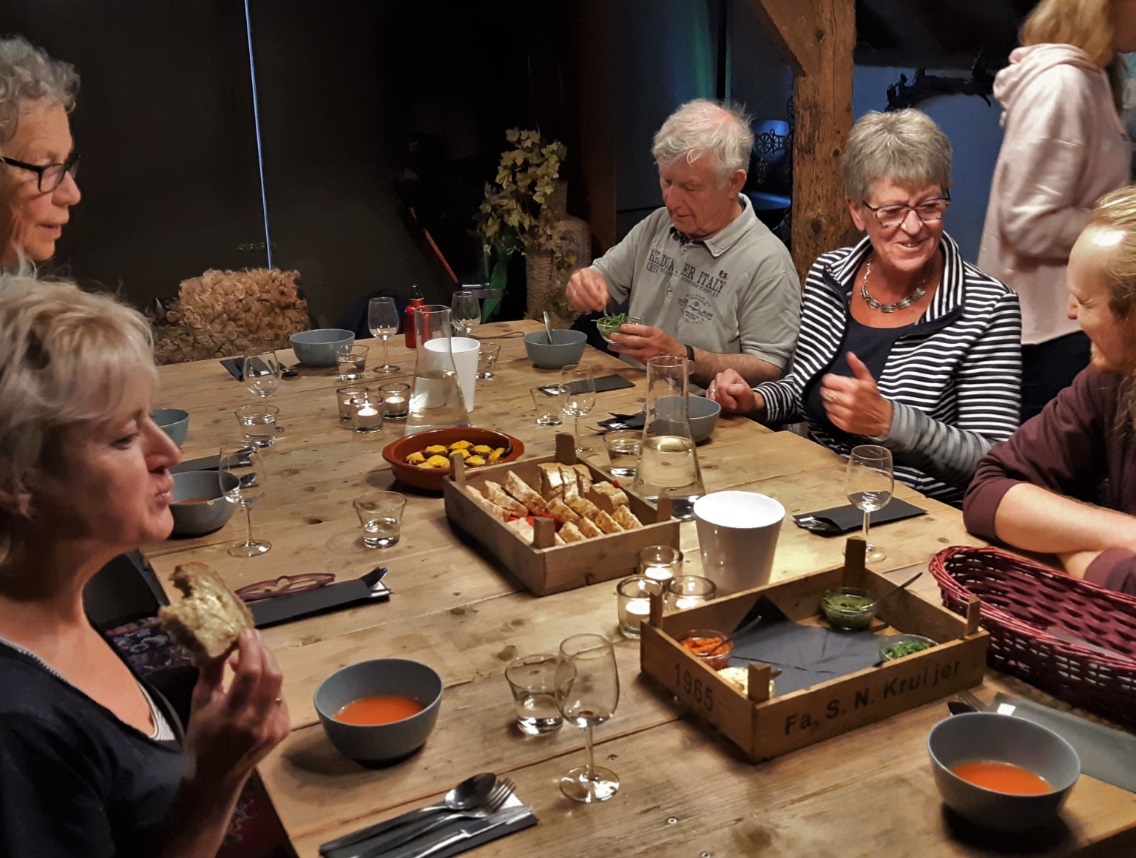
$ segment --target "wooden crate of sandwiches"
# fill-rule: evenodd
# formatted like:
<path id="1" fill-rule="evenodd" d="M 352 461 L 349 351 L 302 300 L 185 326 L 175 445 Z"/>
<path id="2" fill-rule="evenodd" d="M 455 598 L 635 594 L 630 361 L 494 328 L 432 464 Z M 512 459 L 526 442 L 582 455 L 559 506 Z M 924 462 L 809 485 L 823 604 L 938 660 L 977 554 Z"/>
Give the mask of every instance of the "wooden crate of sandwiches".
<path id="1" fill-rule="evenodd" d="M 870 630 L 850 634 L 876 634 L 880 641 L 897 632 L 921 634 L 937 642 L 937 646 L 783 695 L 776 694 L 770 665 L 750 661 L 748 668 L 727 667 L 722 671 L 713 670 L 679 643 L 693 629 L 713 629 L 729 633 L 748 615 L 760 598 L 767 597 L 791 622 L 824 625 L 818 605 L 825 591 L 842 586 L 861 587 L 881 594 L 893 586 L 886 578 L 863 568 L 864 544 L 861 539 L 849 539 L 845 566 L 734 594 L 697 607 L 663 616 L 662 600 L 653 596 L 650 620 L 641 625 L 641 669 L 675 695 L 697 717 L 716 728 L 755 762 L 775 757 L 927 703 L 982 682 L 989 634 L 978 628 L 979 607 L 975 599 L 966 618 L 904 590 L 881 604 L 878 620 Z"/>
<path id="2" fill-rule="evenodd" d="M 545 595 L 636 573 L 639 550 L 649 545 L 679 545 L 679 523 L 670 517 L 670 503 L 664 499 L 657 507 L 629 491 L 627 487 L 614 485 L 604 473 L 576 459 L 570 435 L 559 435 L 554 456 L 468 470 L 455 458 L 453 473 L 442 482 L 445 511 L 452 525 L 483 547 L 534 594 Z"/>

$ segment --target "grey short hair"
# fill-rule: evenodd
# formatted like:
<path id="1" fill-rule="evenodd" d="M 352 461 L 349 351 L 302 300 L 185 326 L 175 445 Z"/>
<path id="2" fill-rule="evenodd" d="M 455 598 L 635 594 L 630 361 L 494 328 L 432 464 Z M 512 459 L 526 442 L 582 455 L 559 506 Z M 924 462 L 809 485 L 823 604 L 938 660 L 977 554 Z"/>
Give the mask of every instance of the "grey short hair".
<path id="1" fill-rule="evenodd" d="M 938 185 L 945 191 L 950 189 L 952 148 L 948 137 L 930 117 L 920 111 L 911 108 L 886 113 L 868 112 L 855 123 L 847 139 L 842 161 L 842 170 L 845 196 L 862 201 L 869 196 L 872 183 L 889 178 L 902 187 L 914 190 L 929 185 Z"/>
<path id="2" fill-rule="evenodd" d="M 27 514 L 27 476 L 42 462 L 51 441 L 61 429 L 86 422 L 103 423 L 117 414 L 128 391 L 140 384 L 157 385 L 150 326 L 140 313 L 107 294 L 84 293 L 74 283 L 41 281 L 24 273 L 0 274 L 0 492 L 20 500 L 21 512 Z M 9 558 L 13 547 L 13 512 L 0 509 L 0 569 Z"/>
<path id="3" fill-rule="evenodd" d="M 73 109 L 79 88 L 79 76 L 71 64 L 53 59 L 41 49 L 34 46 L 22 36 L 0 39 L 0 144 L 8 142 L 16 133 L 21 106 L 26 102 L 45 101 L 62 106 L 68 113 Z"/>
<path id="4" fill-rule="evenodd" d="M 722 182 L 737 170 L 747 171 L 754 140 L 749 118 L 738 106 L 721 104 L 709 100 L 699 99 L 684 104 L 668 117 L 654 137 L 652 155 L 659 165 L 666 166 L 684 156 L 691 163 L 704 154 L 710 155 L 712 164 Z"/>

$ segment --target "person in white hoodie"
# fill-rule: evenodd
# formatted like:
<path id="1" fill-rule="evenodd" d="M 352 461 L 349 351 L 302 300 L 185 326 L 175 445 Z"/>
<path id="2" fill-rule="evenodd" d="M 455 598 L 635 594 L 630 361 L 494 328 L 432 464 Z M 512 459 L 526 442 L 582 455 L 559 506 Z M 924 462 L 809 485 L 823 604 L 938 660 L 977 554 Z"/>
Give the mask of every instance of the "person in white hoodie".
<path id="1" fill-rule="evenodd" d="M 1019 294 L 1022 314 L 1022 421 L 1034 416 L 1089 363 L 1090 341 L 1067 315 L 1066 267 L 1071 249 L 1099 197 L 1130 182 L 1133 149 L 1118 114 L 1123 70 L 1121 53 L 1136 50 L 1136 0 L 1042 0 L 1022 25 L 1021 46 L 1010 54 L 1010 64 L 995 77 L 994 95 L 1003 106 L 1004 138 L 995 169 L 978 260 L 978 267 L 1006 283 Z"/>

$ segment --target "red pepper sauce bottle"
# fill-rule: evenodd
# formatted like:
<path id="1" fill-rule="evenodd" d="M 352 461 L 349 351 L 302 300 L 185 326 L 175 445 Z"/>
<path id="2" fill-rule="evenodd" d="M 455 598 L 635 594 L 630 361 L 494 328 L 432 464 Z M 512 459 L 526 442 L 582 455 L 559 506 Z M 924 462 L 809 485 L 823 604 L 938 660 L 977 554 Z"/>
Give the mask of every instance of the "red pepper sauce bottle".
<path id="1" fill-rule="evenodd" d="M 411 286 L 411 296 L 410 301 L 403 313 L 403 326 L 405 346 L 411 349 L 416 348 L 415 315 L 415 308 L 423 306 L 424 302 L 421 293 L 416 283 Z"/>

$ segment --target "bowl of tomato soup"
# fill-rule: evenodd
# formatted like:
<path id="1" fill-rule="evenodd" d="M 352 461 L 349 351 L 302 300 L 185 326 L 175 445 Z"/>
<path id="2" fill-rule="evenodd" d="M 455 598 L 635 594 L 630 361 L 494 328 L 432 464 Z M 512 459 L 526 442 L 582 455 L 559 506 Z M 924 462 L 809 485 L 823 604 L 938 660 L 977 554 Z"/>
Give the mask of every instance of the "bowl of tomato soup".
<path id="1" fill-rule="evenodd" d="M 417 751 L 426 741 L 436 724 L 444 686 L 441 677 L 429 666 L 412 660 L 390 658 L 369 660 L 345 667 L 330 675 L 317 689 L 314 702 L 321 723 L 330 742 L 345 756 L 362 763 L 379 763 L 397 760 Z"/>
<path id="2" fill-rule="evenodd" d="M 1055 821 L 1081 770 L 1078 754 L 1063 738 L 1047 728 L 1023 719 L 1001 714 L 976 712 L 949 717 L 935 726 L 927 739 L 935 782 L 946 805 L 970 821 L 989 828 L 1010 831 L 1021 831 L 1045 826 Z"/>

